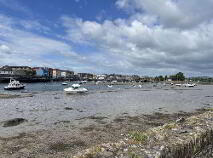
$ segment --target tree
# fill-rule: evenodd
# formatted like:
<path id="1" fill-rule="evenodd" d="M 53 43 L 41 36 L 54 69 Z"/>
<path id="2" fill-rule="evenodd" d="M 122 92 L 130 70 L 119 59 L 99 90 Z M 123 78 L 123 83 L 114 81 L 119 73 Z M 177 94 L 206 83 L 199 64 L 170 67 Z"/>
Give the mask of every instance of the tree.
<path id="1" fill-rule="evenodd" d="M 180 81 L 184 81 L 185 79 L 185 77 L 183 73 L 181 72 L 180 72 L 176 74 L 176 80 Z"/>
<path id="2" fill-rule="evenodd" d="M 176 73 L 178 74 L 172 75 L 171 74 L 170 78 L 175 81 L 184 81 L 185 79 L 185 77 L 183 73 L 181 72 Z"/>
<path id="3" fill-rule="evenodd" d="M 164 78 L 166 82 L 168 78 L 167 76 L 167 74 Z"/>

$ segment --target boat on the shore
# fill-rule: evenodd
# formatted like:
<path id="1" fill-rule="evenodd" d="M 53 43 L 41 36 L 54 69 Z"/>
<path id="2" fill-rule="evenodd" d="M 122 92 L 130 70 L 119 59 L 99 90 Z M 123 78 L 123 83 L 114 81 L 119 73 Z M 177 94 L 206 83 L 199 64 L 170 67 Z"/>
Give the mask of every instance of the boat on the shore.
<path id="1" fill-rule="evenodd" d="M 71 94 L 82 93 L 88 92 L 88 90 L 87 89 L 82 87 L 82 89 L 79 84 L 73 84 L 71 87 L 67 88 L 64 89 L 64 90 L 67 94 Z"/>
<path id="2" fill-rule="evenodd" d="M 21 83 L 20 82 L 15 80 L 16 79 L 10 79 L 10 82 L 7 87 L 6 85 L 4 88 L 6 90 L 15 90 L 24 89 L 25 87 L 25 85 Z"/>

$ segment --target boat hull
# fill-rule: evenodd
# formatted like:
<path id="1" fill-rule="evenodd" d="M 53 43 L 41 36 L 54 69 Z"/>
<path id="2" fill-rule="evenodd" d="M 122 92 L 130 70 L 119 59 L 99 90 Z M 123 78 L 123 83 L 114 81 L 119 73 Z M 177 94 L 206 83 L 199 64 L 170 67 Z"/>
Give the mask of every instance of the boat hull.
<path id="1" fill-rule="evenodd" d="M 65 93 L 69 94 L 73 94 L 84 93 L 88 92 L 88 90 L 84 88 L 77 89 L 73 89 L 67 88 L 68 89 L 64 89 Z"/>
<path id="2" fill-rule="evenodd" d="M 4 87 L 4 90 L 20 90 L 25 88 L 25 86 L 21 87 Z"/>

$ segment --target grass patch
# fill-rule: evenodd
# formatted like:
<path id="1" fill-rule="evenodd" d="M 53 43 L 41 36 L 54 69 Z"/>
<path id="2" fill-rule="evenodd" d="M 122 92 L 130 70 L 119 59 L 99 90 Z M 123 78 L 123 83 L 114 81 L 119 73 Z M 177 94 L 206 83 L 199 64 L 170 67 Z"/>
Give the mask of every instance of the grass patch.
<path id="1" fill-rule="evenodd" d="M 137 142 L 144 143 L 148 140 L 148 137 L 146 133 L 138 131 L 134 131 L 136 132 L 129 132 L 129 134 L 128 134 L 130 138 Z"/>
<path id="2" fill-rule="evenodd" d="M 129 152 L 128 154 L 129 158 L 145 158 L 143 156 L 139 156 L 133 152 Z"/>
<path id="3" fill-rule="evenodd" d="M 164 129 L 168 129 L 168 130 L 172 129 L 176 127 L 176 124 L 174 123 L 169 123 L 171 124 L 167 124 L 163 126 Z"/>

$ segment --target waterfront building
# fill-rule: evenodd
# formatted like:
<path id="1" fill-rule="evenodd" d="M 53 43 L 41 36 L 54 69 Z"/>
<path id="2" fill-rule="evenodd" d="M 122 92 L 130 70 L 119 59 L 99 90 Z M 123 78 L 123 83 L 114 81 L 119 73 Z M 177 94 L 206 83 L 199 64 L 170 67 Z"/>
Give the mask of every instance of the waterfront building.
<path id="1" fill-rule="evenodd" d="M 10 69 L 11 70 L 12 68 L 12 72 L 14 76 L 18 76 L 22 77 L 33 76 L 35 73 L 31 67 L 27 66 L 10 66 L 7 65 L 2 67 L 4 69 Z"/>
<path id="2" fill-rule="evenodd" d="M 48 68 L 48 76 L 49 78 L 53 78 L 53 69 L 52 68 Z"/>
<path id="3" fill-rule="evenodd" d="M 61 70 L 57 69 L 53 69 L 53 71 L 52 75 L 54 79 L 59 78 L 61 78 Z"/>
<path id="4" fill-rule="evenodd" d="M 100 81 L 104 81 L 106 79 L 107 75 L 101 74 L 103 75 L 98 75 L 97 74 L 96 79 Z"/>
<path id="5" fill-rule="evenodd" d="M 78 73 L 79 78 L 82 80 L 93 80 L 93 74 L 89 73 Z"/>
<path id="6" fill-rule="evenodd" d="M 132 75 L 132 80 L 138 82 L 139 82 L 141 78 L 139 77 L 141 76 L 136 75 Z"/>
<path id="7" fill-rule="evenodd" d="M 32 69 L 36 72 L 36 76 L 39 77 L 49 77 L 49 68 L 45 67 L 35 67 Z"/>
<path id="8" fill-rule="evenodd" d="M 61 70 L 61 77 L 64 78 L 73 78 L 74 76 L 74 71 L 65 70 Z"/>
<path id="9" fill-rule="evenodd" d="M 12 76 L 13 74 L 12 68 L 7 67 L 4 67 L 0 68 L 0 75 L 3 76 Z"/>

